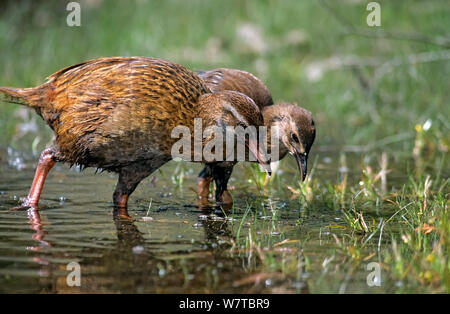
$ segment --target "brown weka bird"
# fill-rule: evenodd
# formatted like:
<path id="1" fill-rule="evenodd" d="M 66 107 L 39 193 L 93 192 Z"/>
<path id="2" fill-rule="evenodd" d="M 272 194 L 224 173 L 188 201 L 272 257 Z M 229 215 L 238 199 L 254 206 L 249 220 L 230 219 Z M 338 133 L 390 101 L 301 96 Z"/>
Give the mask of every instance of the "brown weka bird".
<path id="1" fill-rule="evenodd" d="M 220 68 L 209 71 L 198 71 L 196 72 L 205 82 L 213 92 L 229 90 L 238 91 L 245 94 L 254 100 L 256 104 L 262 111 L 264 120 L 264 125 L 268 128 L 267 133 L 267 148 L 269 152 L 272 144 L 278 144 L 280 154 L 270 161 L 281 160 L 288 152 L 295 157 L 300 173 L 301 182 L 306 178 L 308 154 L 314 141 L 316 132 L 314 122 L 312 118 L 311 113 L 297 105 L 286 103 L 274 104 L 272 97 L 269 91 L 262 81 L 252 74 L 241 70 L 233 69 Z M 226 164 L 215 164 L 213 168 L 207 164 L 197 177 L 197 188 L 200 199 L 208 199 L 210 182 L 214 179 L 216 184 L 216 201 L 224 204 L 228 204 L 232 203 L 232 198 L 230 194 L 227 190 L 227 183 L 235 163 L 230 163 Z M 279 127 L 275 138 L 278 138 L 278 143 L 271 143 L 271 126 Z"/>
<path id="2" fill-rule="evenodd" d="M 177 126 L 187 126 L 192 133 L 195 118 L 202 118 L 203 127 L 218 125 L 222 130 L 227 126 L 245 125 L 263 125 L 263 120 L 260 110 L 250 98 L 238 92 L 229 91 L 213 93 L 197 75 L 183 67 L 168 61 L 142 57 L 109 57 L 91 60 L 65 68 L 48 77 L 45 83 L 37 87 L 20 89 L 1 87 L 0 91 L 5 101 L 21 104 L 34 109 L 54 131 L 55 137 L 53 146 L 46 149 L 41 154 L 29 194 L 23 201 L 23 206 L 36 207 L 47 175 L 56 162 L 64 162 L 83 167 L 94 167 L 118 173 L 119 177 L 113 197 L 115 208 L 127 216 L 126 210 L 128 198 L 141 181 L 172 158 L 171 147 L 179 139 L 170 137 L 172 130 Z M 264 154 L 257 143 L 250 143 L 249 149 L 264 164 Z"/>

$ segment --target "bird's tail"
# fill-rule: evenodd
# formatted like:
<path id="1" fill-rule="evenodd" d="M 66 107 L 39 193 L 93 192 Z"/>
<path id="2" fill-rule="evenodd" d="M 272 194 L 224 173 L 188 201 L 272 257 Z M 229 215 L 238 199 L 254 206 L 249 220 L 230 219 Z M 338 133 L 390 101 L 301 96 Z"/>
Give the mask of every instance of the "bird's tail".
<path id="1" fill-rule="evenodd" d="M 42 99 L 43 94 L 41 89 L 35 88 L 18 88 L 4 87 L 0 87 L 0 102 L 5 102 L 14 103 L 34 108 L 35 107 L 39 107 Z"/>

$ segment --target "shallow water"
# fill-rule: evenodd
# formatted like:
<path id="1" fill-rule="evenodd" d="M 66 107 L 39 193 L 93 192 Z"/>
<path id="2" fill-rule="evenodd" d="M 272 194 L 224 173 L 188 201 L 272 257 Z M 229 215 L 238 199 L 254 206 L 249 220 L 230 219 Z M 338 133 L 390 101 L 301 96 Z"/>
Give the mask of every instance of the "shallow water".
<path id="1" fill-rule="evenodd" d="M 116 179 L 114 174 L 106 173 L 96 174 L 90 168 L 81 172 L 58 164 L 51 172 L 44 187 L 39 210 L 12 210 L 18 203 L 18 199 L 26 195 L 33 177 L 36 158 L 10 151 L 3 150 L 0 160 L 0 292 L 17 293 L 72 293 L 76 292 L 153 293 L 236 293 L 381 292 L 395 292 L 395 283 L 384 277 L 382 287 L 369 287 L 366 283 L 368 272 L 363 266 L 353 267 L 344 256 L 336 255 L 337 245 L 334 236 L 343 233 L 341 212 L 333 208 L 324 208 L 313 211 L 304 209 L 285 187 L 285 183 L 293 184 L 298 176 L 295 163 L 290 157 L 283 163 L 278 186 L 259 197 L 256 186 L 243 180 L 243 166 L 238 166 L 230 182 L 235 203 L 232 213 L 225 216 L 220 208 L 201 209 L 196 205 L 195 178 L 201 165 L 186 163 L 182 165 L 185 177 L 182 185 L 175 183 L 172 177 L 178 163 L 172 161 L 141 183 L 130 199 L 129 213 L 135 221 L 121 221 L 113 219 L 111 198 Z M 286 245 L 275 246 L 274 261 L 261 261 L 242 252 L 231 244 L 239 231 L 241 237 L 248 236 L 249 220 L 240 228 L 240 218 L 245 215 L 248 203 L 252 203 L 251 214 L 261 225 L 261 232 L 271 244 L 287 240 L 291 241 Z M 339 158 L 332 154 L 316 153 L 315 175 L 336 182 Z M 81 267 L 81 286 L 67 286 L 67 264 L 76 261 Z M 294 269 L 295 276 L 285 276 L 278 272 L 266 272 L 274 262 Z M 274 226 L 268 213 L 269 209 L 277 211 L 278 217 Z M 400 172 L 392 172 L 389 177 L 398 181 L 404 178 Z M 367 245 L 367 254 L 377 251 L 373 245 Z M 388 217 L 393 212 L 387 210 L 376 215 Z M 352 156 L 349 161 L 361 162 L 361 156 Z M 351 180 L 359 180 L 358 173 L 350 173 Z M 378 260 L 374 254 L 367 262 Z"/>

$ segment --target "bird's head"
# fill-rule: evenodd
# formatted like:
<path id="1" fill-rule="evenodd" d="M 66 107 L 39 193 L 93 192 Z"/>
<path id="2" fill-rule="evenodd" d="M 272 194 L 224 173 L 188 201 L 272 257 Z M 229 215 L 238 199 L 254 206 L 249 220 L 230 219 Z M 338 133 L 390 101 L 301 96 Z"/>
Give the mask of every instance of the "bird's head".
<path id="1" fill-rule="evenodd" d="M 263 113 L 264 118 L 268 127 L 275 127 L 274 129 L 278 138 L 279 152 L 279 159 L 282 159 L 287 152 L 293 155 L 296 160 L 300 172 L 301 182 L 306 178 L 307 170 L 307 163 L 309 152 L 315 140 L 316 129 L 310 112 L 297 105 L 285 103 L 275 104 L 264 108 Z"/>
<path id="2" fill-rule="evenodd" d="M 263 115 L 252 99 L 242 93 L 234 91 L 221 91 L 213 93 L 202 95 L 199 100 L 201 116 L 204 121 L 204 127 L 209 127 L 214 126 L 223 132 L 225 143 L 226 137 L 232 135 L 234 138 L 233 143 L 238 145 L 243 143 L 256 158 L 259 164 L 261 164 L 270 175 L 270 164 L 265 149 L 265 144 L 259 141 L 259 127 L 264 125 Z"/>

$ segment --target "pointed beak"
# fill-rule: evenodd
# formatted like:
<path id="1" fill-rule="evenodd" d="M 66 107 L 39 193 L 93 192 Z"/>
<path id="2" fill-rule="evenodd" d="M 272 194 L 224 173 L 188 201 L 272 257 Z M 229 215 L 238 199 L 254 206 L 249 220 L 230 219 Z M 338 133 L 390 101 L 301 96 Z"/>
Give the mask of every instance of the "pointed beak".
<path id="1" fill-rule="evenodd" d="M 295 152 L 294 154 L 293 154 L 296 160 L 300 172 L 300 176 L 302 183 L 305 179 L 307 174 L 307 156 L 306 154 L 302 154 L 296 151 Z"/>
<path id="2" fill-rule="evenodd" d="M 270 164 L 269 159 L 263 149 L 259 146 L 257 142 L 251 139 L 246 140 L 246 142 L 248 148 L 256 158 L 258 162 L 264 169 L 269 176 L 271 176 L 271 168 Z"/>

